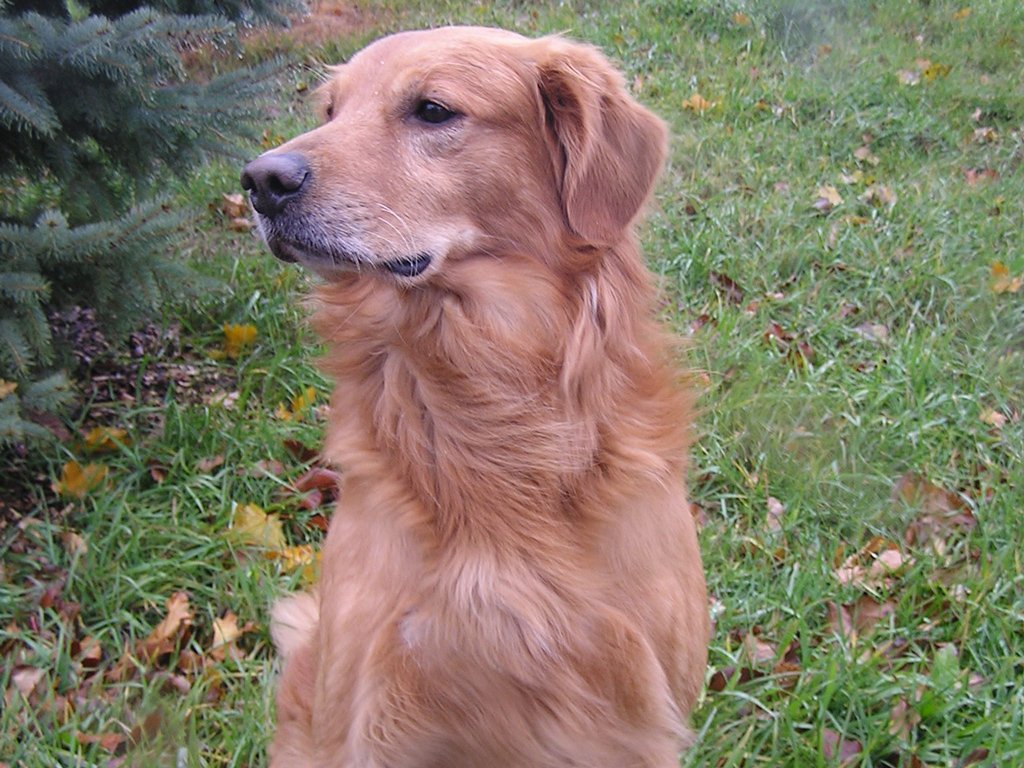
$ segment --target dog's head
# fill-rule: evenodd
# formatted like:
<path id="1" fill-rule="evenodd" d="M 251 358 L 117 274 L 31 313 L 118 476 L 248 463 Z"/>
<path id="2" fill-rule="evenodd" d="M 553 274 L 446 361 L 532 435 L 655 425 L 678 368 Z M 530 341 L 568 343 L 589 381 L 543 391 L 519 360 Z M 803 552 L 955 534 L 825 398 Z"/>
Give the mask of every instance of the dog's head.
<path id="1" fill-rule="evenodd" d="M 661 121 L 630 98 L 620 77 L 594 48 L 553 37 L 532 40 L 494 29 L 451 28 L 399 34 L 379 40 L 336 69 L 323 88 L 323 124 L 246 165 L 241 184 L 249 192 L 260 230 L 274 254 L 287 261 L 298 261 L 329 278 L 338 271 L 371 271 L 411 285 L 442 274 L 453 260 L 513 252 L 535 257 L 568 238 L 581 245 L 608 246 L 623 238 L 647 197 L 664 160 L 666 132 Z"/>

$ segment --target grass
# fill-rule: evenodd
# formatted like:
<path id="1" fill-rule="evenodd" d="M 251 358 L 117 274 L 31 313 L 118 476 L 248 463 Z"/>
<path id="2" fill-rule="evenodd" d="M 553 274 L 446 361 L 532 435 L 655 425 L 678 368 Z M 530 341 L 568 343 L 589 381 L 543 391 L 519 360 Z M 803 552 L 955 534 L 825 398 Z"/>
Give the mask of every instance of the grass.
<path id="1" fill-rule="evenodd" d="M 598 44 L 620 65 L 638 97 L 670 122 L 674 137 L 671 161 L 642 232 L 646 253 L 663 286 L 665 318 L 689 339 L 686 360 L 700 394 L 690 492 L 707 515 L 701 538 L 717 624 L 706 692 L 692 718 L 701 743 L 682 757 L 683 766 L 937 766 L 1024 764 L 1024 576 L 1024 474 L 1024 291 L 993 291 L 993 264 L 1024 274 L 1024 173 L 1024 10 L 1014 0 L 839 2 L 691 0 L 492 4 L 394 0 L 376 7 L 371 28 L 314 51 L 322 61 L 342 59 L 379 32 L 444 23 L 497 24 L 529 34 L 563 32 Z M 177 364 L 215 373 L 221 399 L 185 384 L 158 400 L 94 404 L 77 425 L 85 431 L 101 412 L 128 437 L 115 452 L 92 457 L 76 441 L 53 449 L 37 485 L 37 504 L 21 524 L 1 530 L 0 649 L 3 653 L 0 761 L 12 766 L 105 765 L 124 754 L 78 735 L 126 734 L 150 718 L 150 732 L 130 754 L 148 764 L 222 765 L 262 765 L 272 716 L 273 661 L 265 625 L 273 597 L 300 584 L 302 574 L 227 535 L 236 505 L 253 503 L 281 517 L 290 544 L 316 543 L 321 533 L 281 490 L 306 470 L 285 441 L 317 446 L 320 424 L 315 408 L 290 421 L 275 416 L 276 407 L 313 386 L 321 403 L 331 387 L 313 368 L 317 344 L 301 324 L 306 277 L 264 255 L 252 236 L 231 233 L 212 211 L 182 247 L 182 256 L 224 284 L 222 291 L 168 309 L 166 324 L 178 323 L 185 353 Z M 187 590 L 195 617 L 170 650 L 117 682 L 105 673 L 163 619 L 168 597 Z M 56 501 L 48 487 L 70 459 L 107 464 L 108 481 L 79 500 Z M 869 565 L 873 553 L 896 547 L 903 565 L 887 578 L 844 585 L 836 567 L 853 554 Z M 202 208 L 236 187 L 237 167 L 227 163 L 209 168 L 177 197 Z M 298 69 L 284 80 L 273 134 L 290 135 L 302 129 L 305 71 Z M 214 626 L 229 610 L 254 626 L 238 640 L 238 660 L 211 661 Z M 226 322 L 255 325 L 257 338 L 237 359 L 216 359 Z M 846 633 L 828 618 L 859 603 L 879 614 Z M 892 499 L 898 477 L 917 472 L 917 499 Z M 80 648 L 89 636 L 102 645 L 99 673 Z M 44 675 L 27 698 L 13 691 L 31 669 Z M 934 538 L 909 537 L 924 516 L 940 522 Z M 683 106 L 695 92 L 712 104 L 702 112 Z M 976 526 L 949 524 L 963 504 Z M 818 202 L 827 185 L 843 199 L 831 207 Z M 83 537 L 86 549 L 67 545 L 67 531 Z M 770 499 L 784 510 L 769 517 Z"/>

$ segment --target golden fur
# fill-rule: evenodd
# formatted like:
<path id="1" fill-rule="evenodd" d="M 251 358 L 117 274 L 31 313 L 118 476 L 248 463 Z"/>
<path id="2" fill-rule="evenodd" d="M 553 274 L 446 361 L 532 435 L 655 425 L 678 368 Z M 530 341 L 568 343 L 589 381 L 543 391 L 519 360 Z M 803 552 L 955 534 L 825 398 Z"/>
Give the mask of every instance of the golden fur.
<path id="1" fill-rule="evenodd" d="M 620 78 L 595 49 L 556 37 L 532 40 L 492 29 L 452 28 L 385 37 L 334 70 L 325 90 L 325 123 L 251 163 L 243 175 L 268 245 L 282 258 L 301 261 L 326 277 L 314 323 L 329 345 L 325 368 L 337 379 L 324 454 L 343 470 L 341 494 L 323 549 L 319 591 L 285 599 L 274 608 L 273 634 L 284 662 L 278 689 L 278 727 L 270 752 L 272 768 L 517 768 L 674 766 L 687 739 L 685 720 L 703 683 L 709 623 L 702 567 L 685 491 L 688 405 L 668 340 L 652 319 L 653 290 L 630 231 L 665 159 L 664 124 L 629 97 Z"/>

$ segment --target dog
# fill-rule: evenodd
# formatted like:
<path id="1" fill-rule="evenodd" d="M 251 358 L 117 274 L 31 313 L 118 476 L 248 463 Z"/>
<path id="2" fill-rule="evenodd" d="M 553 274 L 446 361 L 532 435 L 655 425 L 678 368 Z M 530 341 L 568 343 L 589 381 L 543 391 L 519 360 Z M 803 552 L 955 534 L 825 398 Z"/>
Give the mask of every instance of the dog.
<path id="1" fill-rule="evenodd" d="M 621 77 L 595 48 L 555 36 L 532 40 L 501 30 L 457 27 L 397 34 L 377 41 L 335 69 L 322 88 L 322 124 L 249 162 L 241 175 L 262 237 L 280 260 L 299 262 L 323 277 L 313 322 L 329 348 L 323 365 L 336 381 L 323 451 L 342 471 L 340 498 L 322 549 L 321 579 L 316 591 L 285 598 L 272 611 L 272 637 L 283 661 L 277 691 L 277 729 L 268 753 L 272 768 L 629 768 L 678 766 L 678 752 L 692 740 L 685 723 L 703 684 L 709 634 L 708 606 L 698 543 L 684 485 L 688 448 L 689 399 L 671 338 L 655 322 L 655 294 L 632 231 L 666 158 L 667 127 L 628 94 Z"/>

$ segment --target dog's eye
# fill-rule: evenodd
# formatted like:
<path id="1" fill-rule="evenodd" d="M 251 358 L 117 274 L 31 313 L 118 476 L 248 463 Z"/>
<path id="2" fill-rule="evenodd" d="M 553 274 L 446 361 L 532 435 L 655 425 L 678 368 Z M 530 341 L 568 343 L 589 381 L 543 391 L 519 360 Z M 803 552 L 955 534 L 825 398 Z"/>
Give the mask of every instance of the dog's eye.
<path id="1" fill-rule="evenodd" d="M 456 113 L 442 105 L 434 101 L 428 100 L 422 100 L 417 105 L 414 111 L 414 115 L 421 121 L 431 124 L 441 124 L 455 117 Z"/>

